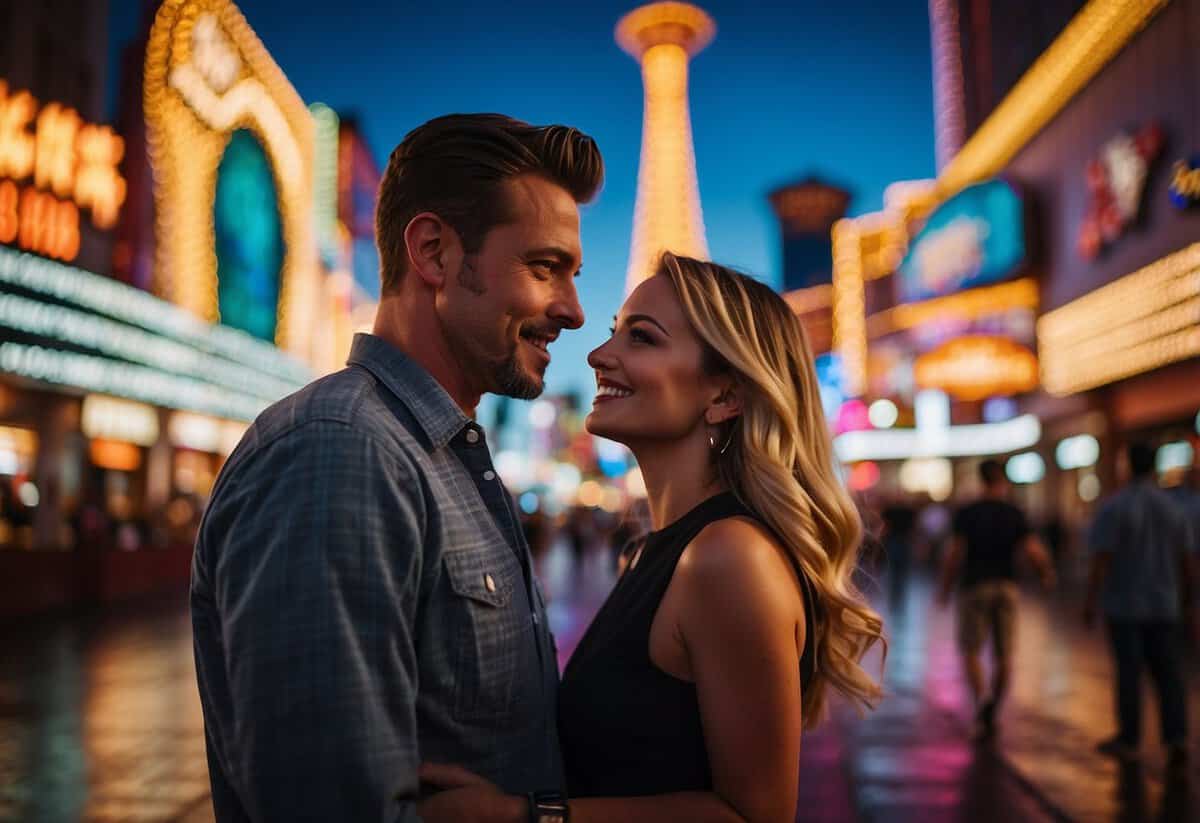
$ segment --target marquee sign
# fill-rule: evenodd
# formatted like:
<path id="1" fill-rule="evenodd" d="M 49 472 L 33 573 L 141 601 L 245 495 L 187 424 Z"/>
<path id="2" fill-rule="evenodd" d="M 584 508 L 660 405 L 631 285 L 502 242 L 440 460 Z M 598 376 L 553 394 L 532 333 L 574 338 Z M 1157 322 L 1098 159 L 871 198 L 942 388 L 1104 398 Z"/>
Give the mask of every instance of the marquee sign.
<path id="1" fill-rule="evenodd" d="M 88 123 L 73 109 L 52 101 L 41 105 L 29 92 L 10 88 L 6 81 L 0 78 L 0 244 L 69 262 L 79 253 L 81 211 L 87 212 L 93 225 L 105 231 L 114 227 L 126 195 L 126 183 L 116 169 L 124 153 L 124 141 L 110 127 Z"/>
<path id="2" fill-rule="evenodd" d="M 961 400 L 974 401 L 997 395 L 1011 395 L 1033 390 L 1038 386 L 1038 361 L 1033 352 L 1008 338 L 977 335 L 956 338 L 917 358 L 914 364 L 914 378 L 918 388 L 937 388 Z"/>
<path id="3" fill-rule="evenodd" d="M 310 349 L 319 282 L 312 219 L 314 118 L 230 0 L 163 0 L 151 30 L 147 49 L 144 87 L 148 145 L 154 170 L 157 222 L 154 291 L 210 322 L 222 322 L 302 356 Z"/>

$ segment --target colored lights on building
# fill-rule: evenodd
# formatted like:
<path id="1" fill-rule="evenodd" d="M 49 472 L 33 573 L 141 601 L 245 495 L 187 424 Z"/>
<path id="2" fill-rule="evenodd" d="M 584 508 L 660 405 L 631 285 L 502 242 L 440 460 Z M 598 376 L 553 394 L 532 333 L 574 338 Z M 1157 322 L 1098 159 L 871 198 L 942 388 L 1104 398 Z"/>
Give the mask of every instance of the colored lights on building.
<path id="1" fill-rule="evenodd" d="M 1065 470 L 1088 468 L 1096 464 L 1100 455 L 1100 446 L 1098 441 L 1093 435 L 1083 434 L 1066 438 L 1058 443 L 1055 450 L 1055 457 L 1056 463 L 1060 469 Z"/>
<path id="2" fill-rule="evenodd" d="M 895 425 L 899 416 L 898 408 L 891 400 L 881 399 L 873 402 L 868 409 L 868 417 L 872 426 L 878 429 L 888 429 Z"/>
<path id="3" fill-rule="evenodd" d="M 644 89 L 643 129 L 632 240 L 626 286 L 627 293 L 652 274 L 654 264 L 664 250 L 699 258 L 708 258 L 696 171 L 688 99 L 688 61 L 711 42 L 717 30 L 712 19 L 701 9 L 683 2 L 660 2 L 640 7 L 624 16 L 617 24 L 615 35 L 618 45 L 641 64 Z"/>
<path id="4" fill-rule="evenodd" d="M 913 367 L 916 386 L 923 388 L 938 388 L 959 399 L 971 401 L 982 400 L 994 395 L 1011 395 L 1033 390 L 1038 387 L 1038 360 L 1031 351 L 1007 338 L 976 335 L 956 337 L 932 351 L 917 357 Z"/>
<path id="5" fill-rule="evenodd" d="M 902 489 L 911 494 L 927 493 L 934 501 L 943 501 L 949 497 L 953 489 L 953 464 L 945 458 L 912 458 L 904 461 L 899 468 L 899 482 Z"/>
<path id="6" fill-rule="evenodd" d="M 1042 480 L 1045 475 L 1045 464 L 1043 459 L 1037 452 L 1024 452 L 1007 459 L 1005 466 L 1005 473 L 1010 482 L 1023 485 L 1034 484 Z"/>
<path id="7" fill-rule="evenodd" d="M 116 169 L 124 154 L 124 142 L 110 127 L 86 123 L 75 110 L 53 101 L 42 106 L 29 92 L 11 89 L 6 81 L 0 78 L 0 243 L 69 262 L 78 255 L 81 240 L 80 211 L 89 212 L 92 224 L 103 231 L 114 227 L 126 195 L 126 183 Z"/>
<path id="8" fill-rule="evenodd" d="M 1090 0 L 1071 21 L 939 175 L 938 188 L 943 196 L 948 196 L 976 182 L 998 174 L 1019 150 L 1071 101 L 1130 40 L 1167 4 L 1167 0 Z"/>
<path id="9" fill-rule="evenodd" d="M 84 399 L 81 416 L 81 430 L 86 437 L 121 441 L 147 447 L 154 444 L 159 436 L 158 414 L 156 408 L 144 404 L 100 395 L 87 395 Z"/>
<path id="10" fill-rule="evenodd" d="M 314 124 L 311 114 L 230 0 L 166 0 L 158 11 L 147 45 L 144 90 L 148 148 L 155 174 L 156 252 L 154 291 L 211 323 L 221 319 L 222 291 L 240 288 L 248 294 L 278 294 L 273 306 L 258 308 L 249 329 L 291 352 L 309 357 L 319 291 L 311 215 Z M 255 212 L 242 216 L 218 213 L 216 200 L 228 147 L 238 146 L 244 170 L 254 153 L 241 147 L 253 142 L 269 168 L 229 181 L 240 188 L 262 179 L 278 189 L 272 193 L 262 184 L 253 185 Z M 240 223 L 255 229 L 254 244 L 259 252 L 219 278 L 218 268 L 235 260 L 218 247 L 220 226 Z M 278 229 L 261 222 L 264 207 L 277 214 Z M 278 315 L 272 324 L 258 317 L 264 309 Z M 283 251 L 279 254 L 273 234 L 278 231 Z"/>
<path id="11" fill-rule="evenodd" d="M 1156 453 L 1155 466 L 1157 473 L 1161 475 L 1170 473 L 1190 470 L 1194 462 L 1194 447 L 1188 441 L 1175 441 L 1160 446 Z"/>
<path id="12" fill-rule="evenodd" d="M 1185 160 L 1178 160 L 1173 164 L 1169 186 L 1169 196 L 1171 201 L 1177 208 L 1186 209 L 1200 202 L 1200 154 L 1196 154 Z"/>
<path id="13" fill-rule="evenodd" d="M 952 426 L 924 431 L 920 429 L 894 429 L 845 432 L 834 439 L 835 453 L 842 463 L 866 461 L 901 460 L 913 457 L 959 457 L 997 455 L 1029 448 L 1037 444 L 1041 435 L 1041 425 L 1034 415 L 1023 415 L 1000 423 Z"/>
<path id="14" fill-rule="evenodd" d="M 1043 386 L 1054 395 L 1070 395 L 1200 354 L 1200 243 L 1196 243 L 1115 281 L 1041 317 L 1037 327 Z"/>

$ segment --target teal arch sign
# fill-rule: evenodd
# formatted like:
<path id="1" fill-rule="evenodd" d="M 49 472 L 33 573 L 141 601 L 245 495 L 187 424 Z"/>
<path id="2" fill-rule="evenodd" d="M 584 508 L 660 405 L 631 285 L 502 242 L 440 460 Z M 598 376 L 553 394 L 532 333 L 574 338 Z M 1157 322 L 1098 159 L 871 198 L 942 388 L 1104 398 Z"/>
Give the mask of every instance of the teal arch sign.
<path id="1" fill-rule="evenodd" d="M 240 329 L 259 339 L 274 343 L 284 245 L 278 194 L 269 157 L 255 136 L 249 130 L 241 129 L 232 134 L 218 168 L 214 207 L 214 229 L 217 261 L 218 301 L 221 323 Z"/>

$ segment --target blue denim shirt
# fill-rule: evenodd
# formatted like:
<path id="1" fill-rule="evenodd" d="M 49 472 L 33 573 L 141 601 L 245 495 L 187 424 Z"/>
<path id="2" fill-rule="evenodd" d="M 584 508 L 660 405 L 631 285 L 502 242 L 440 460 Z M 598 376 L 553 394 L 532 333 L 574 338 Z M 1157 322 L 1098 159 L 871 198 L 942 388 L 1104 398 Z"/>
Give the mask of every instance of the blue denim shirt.
<path id="1" fill-rule="evenodd" d="M 388 343 L 370 335 L 357 335 L 346 369 L 315 382 L 263 412 L 226 462 L 203 520 L 193 560 L 191 602 L 195 654 L 215 811 L 218 821 L 416 821 L 417 769 L 422 761 L 455 763 L 477 772 L 511 793 L 562 789 L 562 774 L 555 723 L 558 673 L 541 592 L 532 577 L 529 553 L 508 493 L 495 473 L 482 429 L 465 416 L 431 375 Z"/>

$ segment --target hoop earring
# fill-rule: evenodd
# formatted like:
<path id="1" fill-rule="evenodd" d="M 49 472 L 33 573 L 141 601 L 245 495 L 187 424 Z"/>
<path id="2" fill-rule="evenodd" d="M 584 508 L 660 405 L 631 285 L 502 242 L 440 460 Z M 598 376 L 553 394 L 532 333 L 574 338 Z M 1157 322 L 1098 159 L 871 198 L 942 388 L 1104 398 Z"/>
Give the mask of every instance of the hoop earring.
<path id="1" fill-rule="evenodd" d="M 724 445 L 718 450 L 715 436 L 711 432 L 708 436 L 710 450 L 718 451 L 718 455 L 722 455 L 727 451 L 731 444 L 735 433 L 736 427 L 732 428 L 728 437 Z"/>

